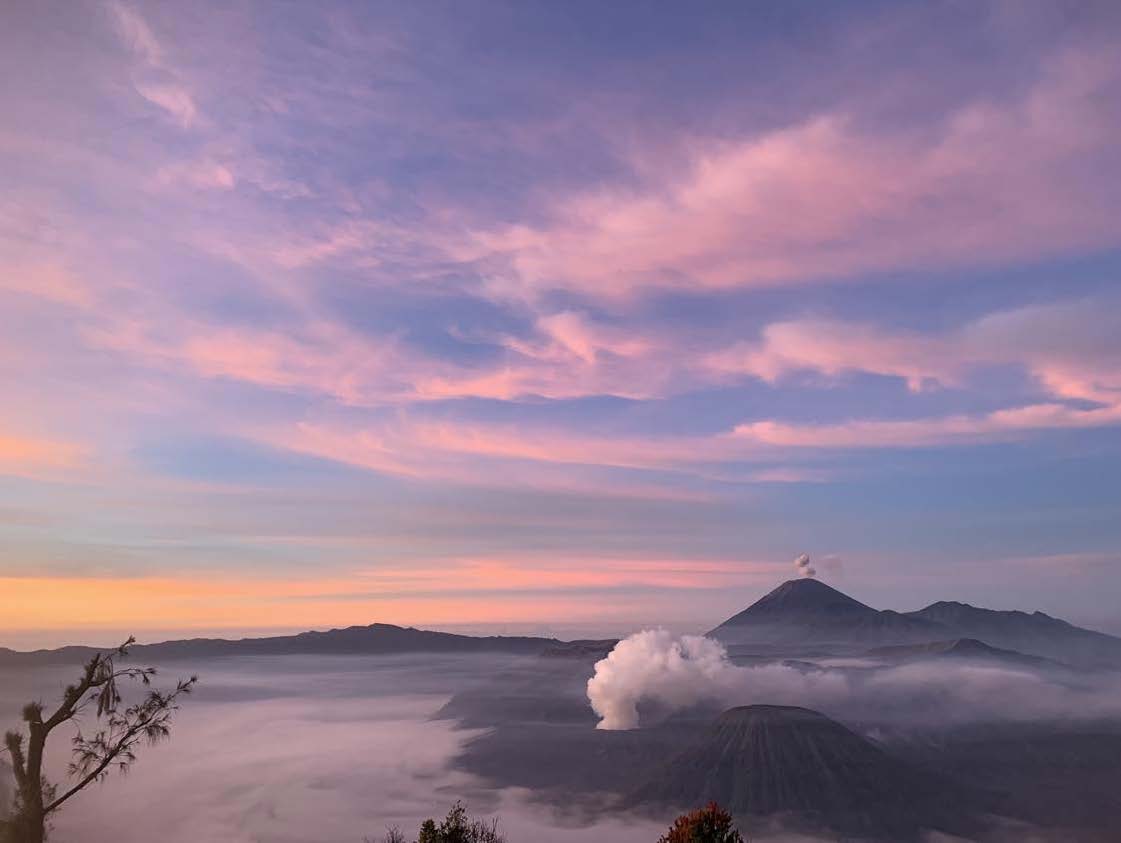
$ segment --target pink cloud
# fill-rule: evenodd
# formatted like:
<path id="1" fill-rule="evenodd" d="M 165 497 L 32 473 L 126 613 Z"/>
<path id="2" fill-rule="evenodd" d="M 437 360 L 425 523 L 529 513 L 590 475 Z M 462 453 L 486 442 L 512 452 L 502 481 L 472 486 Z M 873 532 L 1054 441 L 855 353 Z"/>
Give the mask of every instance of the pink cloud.
<path id="1" fill-rule="evenodd" d="M 0 262 L 0 291 L 34 297 L 62 305 L 85 308 L 93 303 L 94 293 L 90 285 L 57 263 L 41 262 L 14 263 Z"/>
<path id="2" fill-rule="evenodd" d="M 441 560 L 436 564 L 381 568 L 360 572 L 358 581 L 351 588 L 369 587 L 402 594 L 445 591 L 450 577 L 466 592 L 538 589 L 642 587 L 694 589 L 743 586 L 774 575 L 780 563 L 731 560 L 591 558 L 583 554 L 577 558 L 536 557 L 523 555 L 516 559 L 487 559 Z"/>
<path id="3" fill-rule="evenodd" d="M 176 121 L 182 128 L 190 128 L 195 122 L 198 116 L 198 108 L 190 92 L 183 85 L 167 82 L 139 81 L 135 85 L 136 92 L 146 100 L 162 109 Z"/>
<path id="4" fill-rule="evenodd" d="M 854 371 L 861 371 L 904 378 L 911 390 L 920 390 L 927 381 L 953 382 L 958 376 L 956 362 L 942 355 L 946 344 L 934 338 L 890 332 L 878 326 L 834 320 L 807 319 L 773 323 L 764 328 L 760 341 L 740 343 L 709 355 L 705 361 L 706 367 L 718 373 L 753 375 L 771 383 L 794 372 L 809 370 L 831 377 Z"/>
<path id="5" fill-rule="evenodd" d="M 20 476 L 39 476 L 69 470 L 81 466 L 86 457 L 86 449 L 74 443 L 20 435 L 9 432 L 0 431 L 0 474 L 12 474 Z"/>
<path id="6" fill-rule="evenodd" d="M 184 128 L 190 128 L 196 121 L 199 112 L 193 96 L 180 79 L 177 70 L 166 61 L 166 51 L 147 22 L 135 9 L 120 2 L 109 2 L 107 7 L 118 35 L 137 59 L 141 77 L 134 82 L 134 89 L 144 99 L 162 109 Z"/>
<path id="7" fill-rule="evenodd" d="M 157 305 L 156 312 L 163 315 L 158 324 L 150 318 L 113 318 L 86 331 L 87 342 L 96 348 L 112 350 L 135 362 L 207 378 L 226 378 L 268 388 L 307 392 L 327 396 L 343 404 L 366 405 L 403 400 L 413 389 L 403 378 L 412 370 L 391 339 L 378 340 L 353 334 L 340 324 L 315 320 L 289 332 L 244 328 L 220 327 L 182 319 Z"/>
<path id="8" fill-rule="evenodd" d="M 234 173 L 229 166 L 208 158 L 195 161 L 186 161 L 163 166 L 156 172 L 156 181 L 162 185 L 180 184 L 199 189 L 229 190 L 236 186 L 236 179 Z"/>
<path id="9" fill-rule="evenodd" d="M 572 289 L 596 298 L 624 295 L 646 287 L 716 288 L 769 286 L 845 277 L 891 269 L 986 264 L 1117 243 L 1121 230 L 1117 194 L 1101 190 L 1099 169 L 1113 159 L 1114 113 L 1097 105 L 1121 77 L 1116 56 L 1085 51 L 1060 54 L 1047 63 L 1040 81 L 1024 98 L 1010 104 L 977 102 L 950 114 L 939 128 L 919 134 L 871 130 L 840 113 L 819 115 L 785 129 L 737 141 L 690 141 L 682 164 L 671 160 L 640 189 L 603 189 L 558 199 L 550 206 L 551 222 L 478 230 L 459 255 L 505 259 L 510 270 L 491 279 L 495 295 L 529 296 L 550 288 Z"/>
<path id="10" fill-rule="evenodd" d="M 549 341 L 543 345 L 534 346 L 528 343 L 516 343 L 509 339 L 506 344 L 530 357 L 553 359 L 574 357 L 585 363 L 594 364 L 603 354 L 627 358 L 643 356 L 651 351 L 652 343 L 646 339 L 623 330 L 603 328 L 592 324 L 581 314 L 573 311 L 562 311 L 537 318 L 537 329 Z"/>
<path id="11" fill-rule="evenodd" d="M 773 460 L 800 450 L 919 447 L 1013 439 L 1050 429 L 1079 429 L 1121 425 L 1121 404 L 1088 409 L 1047 402 L 974 415 L 955 415 L 902 420 L 862 419 L 830 424 L 797 424 L 768 420 L 739 424 L 728 432 L 705 436 L 653 437 L 580 435 L 558 430 L 531 429 L 444 422 L 400 421 L 375 427 L 349 428 L 335 425 L 303 423 L 295 427 L 253 431 L 252 435 L 274 446 L 396 475 L 472 483 L 548 485 L 548 473 L 522 475 L 509 464 L 523 462 L 540 466 L 631 469 L 676 473 L 710 479 L 760 483 L 783 482 L 823 482 L 831 473 L 804 466 L 776 465 L 750 470 L 738 477 L 724 477 L 712 468 L 726 462 Z M 505 465 L 497 476 L 482 466 L 489 462 L 501 462 Z"/>
<path id="12" fill-rule="evenodd" d="M 1089 400 L 1104 404 L 1121 403 L 1121 303 L 1115 295 L 1098 300 L 1079 300 L 1027 307 L 991 314 L 966 327 L 958 342 L 966 349 L 965 354 L 974 359 L 1021 363 L 1058 398 Z"/>
<path id="13" fill-rule="evenodd" d="M 829 470 L 803 467 L 777 467 L 752 471 L 744 479 L 750 482 L 759 483 L 821 483 L 826 482 L 834 478 L 835 474 Z"/>
<path id="14" fill-rule="evenodd" d="M 598 326 L 581 314 L 571 311 L 562 311 L 539 317 L 535 323 L 536 333 L 528 338 L 496 337 L 491 340 L 502 345 L 510 352 L 500 364 L 488 371 L 439 372 L 429 365 L 431 375 L 416 382 L 417 398 L 484 397 L 513 400 L 530 396 L 553 398 L 573 398 L 601 394 L 645 400 L 674 390 L 674 380 L 680 366 L 674 359 L 679 356 L 667 343 L 653 341 L 641 329 Z"/>
<path id="15" fill-rule="evenodd" d="M 229 378 L 260 386 L 318 394 L 352 406 L 417 403 L 467 397 L 518 400 L 529 397 L 568 398 L 605 394 L 642 399 L 670 392 L 679 366 L 672 346 L 657 346 L 640 334 L 593 325 L 575 313 L 565 312 L 540 319 L 537 333 L 526 340 L 502 335 L 483 339 L 508 349 L 504 359 L 484 365 L 431 358 L 389 336 L 373 337 L 355 331 L 338 321 L 308 316 L 304 322 L 284 332 L 244 327 L 220 327 L 186 320 L 158 300 L 148 300 L 140 290 L 132 299 L 145 301 L 134 316 L 107 313 L 105 321 L 85 331 L 88 342 L 98 348 L 111 349 L 134 360 L 161 367 L 188 371 L 207 378 Z"/>
<path id="16" fill-rule="evenodd" d="M 128 47 L 148 64 L 158 66 L 163 65 L 163 48 L 143 17 L 134 9 L 120 2 L 108 2 L 106 6 L 121 38 Z"/>
<path id="17" fill-rule="evenodd" d="M 972 370 L 985 366 L 1013 365 L 1022 367 L 1056 398 L 1087 400 L 1109 405 L 1121 402 L 1121 311 L 1115 298 L 1051 303 L 993 313 L 951 332 L 924 334 L 893 331 L 875 325 L 834 320 L 807 319 L 773 323 L 765 327 L 759 340 L 740 343 L 705 356 L 704 367 L 721 376 L 749 375 L 771 382 L 799 372 L 811 372 L 832 378 L 856 371 L 903 378 L 913 391 L 929 385 L 961 385 Z"/>
<path id="18" fill-rule="evenodd" d="M 466 486 L 521 489 L 591 498 L 610 498 L 688 503 L 710 502 L 719 497 L 719 490 L 697 487 L 695 483 L 666 483 L 666 473 L 699 480 L 710 478 L 712 465 L 736 451 L 746 453 L 752 450 L 748 442 L 721 441 L 732 437 L 650 439 L 585 435 L 564 431 L 467 424 L 410 421 L 407 417 L 378 425 L 348 425 L 326 422 L 239 428 L 238 434 L 273 447 L 394 476 Z M 750 476 L 718 480 L 741 482 L 771 482 L 765 478 L 755 481 Z M 658 474 L 634 474 L 638 471 L 652 471 Z"/>
<path id="19" fill-rule="evenodd" d="M 464 470 L 458 458 L 469 457 L 566 465 L 606 466 L 620 468 L 666 468 L 706 459 L 705 441 L 683 438 L 666 440 L 590 436 L 555 430 L 537 430 L 476 424 L 403 421 L 376 427 L 347 428 L 326 424 L 303 423 L 292 429 L 274 429 L 256 434 L 275 445 L 389 473 L 418 476 L 449 475 Z"/>
<path id="20" fill-rule="evenodd" d="M 1084 410 L 1058 404 L 1037 404 L 974 416 L 960 415 L 899 421 L 883 420 L 860 420 L 834 424 L 805 425 L 766 421 L 748 423 L 737 426 L 733 434 L 753 443 L 778 447 L 833 449 L 922 446 L 987 441 L 997 439 L 1017 438 L 1022 434 L 1050 429 L 1072 429 L 1121 425 L 1121 405 Z"/>

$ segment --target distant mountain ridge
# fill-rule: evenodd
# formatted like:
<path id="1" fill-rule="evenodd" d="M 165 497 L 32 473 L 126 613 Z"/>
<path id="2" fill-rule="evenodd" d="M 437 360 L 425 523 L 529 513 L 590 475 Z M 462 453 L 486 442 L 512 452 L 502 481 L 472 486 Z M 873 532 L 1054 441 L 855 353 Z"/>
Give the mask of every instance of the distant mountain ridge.
<path id="1" fill-rule="evenodd" d="M 808 653 L 863 654 L 885 648 L 928 646 L 932 655 L 940 643 L 958 642 L 956 655 L 962 655 L 969 639 L 991 649 L 988 658 L 1039 657 L 1083 668 L 1121 668 L 1121 638 L 1079 627 L 1040 612 L 1004 611 L 980 608 L 954 601 L 939 601 L 920 610 L 904 613 L 871 607 L 816 579 L 805 578 L 787 581 L 707 633 L 729 646 L 732 652 L 789 656 Z M 575 658 L 601 658 L 612 649 L 614 640 L 565 642 L 554 638 L 515 636 L 478 637 L 377 623 L 369 625 L 269 637 L 237 639 L 199 638 L 135 645 L 129 650 L 133 659 L 150 661 L 246 655 L 442 653 L 493 652 Z M 70 646 L 54 649 L 22 652 L 0 647 L 0 667 L 80 662 L 105 648 Z"/>
<path id="2" fill-rule="evenodd" d="M 339 655 L 414 653 L 428 652 L 451 653 L 494 652 L 530 655 L 538 655 L 563 643 L 556 639 L 514 636 L 477 637 L 376 623 L 324 631 L 309 631 L 293 635 L 238 639 L 199 638 L 133 645 L 129 650 L 129 659 L 147 661 L 253 655 L 296 655 L 300 654 Z M 81 662 L 106 648 L 69 646 L 56 649 L 23 652 L 0 648 L 0 666 L 18 666 Z"/>
<path id="3" fill-rule="evenodd" d="M 869 655 L 893 660 L 934 659 L 955 659 L 1021 666 L 1042 669 L 1057 669 L 1066 667 L 1063 663 L 1043 657 L 1023 654 L 1019 651 L 993 647 L 975 638 L 960 638 L 944 641 L 938 641 L 913 645 L 899 645 L 876 648 L 869 651 Z"/>
<path id="4" fill-rule="evenodd" d="M 772 650 L 795 648 L 854 653 L 883 648 L 972 639 L 994 648 L 1049 659 L 1084 668 L 1121 667 L 1121 638 L 1082 628 L 1040 612 L 1004 611 L 979 608 L 961 602 L 941 601 L 917 611 L 904 613 L 874 609 L 813 578 L 787 581 L 744 610 L 726 620 L 707 634 L 734 648 Z"/>
<path id="5" fill-rule="evenodd" d="M 940 624 L 962 636 L 977 638 L 992 646 L 1006 648 L 1083 666 L 1121 666 L 1121 639 L 1104 633 L 1079 627 L 1041 612 L 1006 611 L 986 609 L 955 601 L 939 601 L 913 613 L 908 616 Z"/>

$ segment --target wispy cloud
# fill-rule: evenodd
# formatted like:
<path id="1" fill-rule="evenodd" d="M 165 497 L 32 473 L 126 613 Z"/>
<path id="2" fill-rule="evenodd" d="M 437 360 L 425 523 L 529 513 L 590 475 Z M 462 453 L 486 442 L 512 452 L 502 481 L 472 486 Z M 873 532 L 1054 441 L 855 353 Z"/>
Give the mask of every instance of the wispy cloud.
<path id="1" fill-rule="evenodd" d="M 864 125 L 843 113 L 824 112 L 782 129 L 740 139 L 687 139 L 683 152 L 656 168 L 642 166 L 637 187 L 605 188 L 558 197 L 548 209 L 546 224 L 522 223 L 478 232 L 463 256 L 505 256 L 510 268 L 491 283 L 496 294 L 535 295 L 551 289 L 569 289 L 590 297 L 632 295 L 646 288 L 754 288 L 847 279 L 890 270 L 983 265 L 1109 245 L 1119 237 L 1116 200 L 1100 190 L 1093 163 L 1108 158 L 1119 123 L 1115 110 L 1099 107 L 1105 92 L 1116 86 L 1121 70 L 1111 53 L 1069 50 L 1046 61 L 1037 85 L 1014 102 L 970 101 L 947 115 L 939 126 L 922 134 Z"/>
<path id="2" fill-rule="evenodd" d="M 164 52 L 158 40 L 142 16 L 132 7 L 120 2 L 108 2 L 106 6 L 122 39 L 145 63 L 157 67 L 162 66 L 164 61 Z"/>
<path id="3" fill-rule="evenodd" d="M 191 564 L 217 565 L 239 583 L 253 567 L 305 565 L 333 588 L 359 555 L 393 561 L 404 593 L 410 566 L 432 573 L 420 549 L 437 543 L 476 580 L 640 595 L 693 575 L 596 569 L 613 552 L 639 566 L 662 551 L 682 560 L 791 557 L 790 542 L 809 531 L 845 546 L 851 571 L 908 550 L 883 512 L 928 478 L 929 448 L 938 448 L 939 473 L 994 471 L 993 483 L 1034 470 L 1040 495 L 1065 495 L 1054 516 L 1077 553 L 1118 541 L 1117 527 L 1070 513 L 1108 510 L 1120 455 L 1109 436 L 1121 423 L 1117 159 L 1117 19 L 1096 9 L 1054 28 L 1034 12 L 972 13 L 930 39 L 924 11 L 852 10 L 842 24 L 821 21 L 826 79 L 744 6 L 761 51 L 708 37 L 737 27 L 692 14 L 693 39 L 653 14 L 643 44 L 571 40 L 529 7 L 485 20 L 488 33 L 521 46 L 496 58 L 434 11 L 303 6 L 264 19 L 241 7 L 113 2 L 71 10 L 35 9 L 0 34 L 0 52 L 22 84 L 0 94 L 7 197 L 0 204 L 0 370 L 5 393 L 0 450 L 0 507 L 27 510 L 33 520 L 7 525 L 0 572 L 122 570 L 176 581 L 154 592 L 172 594 Z M 478 612 L 475 595 L 441 615 L 425 602 L 395 604 L 403 621 Z M 1019 510 L 1000 513 L 1007 542 L 1027 541 L 1040 521 Z M 944 499 L 912 518 L 938 535 L 956 534 Z M 301 623 L 343 607 L 314 592 Z M 50 531 L 33 524 L 66 504 Z M 386 606 L 349 606 L 350 619 Z"/>
<path id="4" fill-rule="evenodd" d="M 183 128 L 190 128 L 197 120 L 199 111 L 191 92 L 179 79 L 179 73 L 167 62 L 165 50 L 148 24 L 137 10 L 120 2 L 109 2 L 107 6 L 120 38 L 138 59 L 138 75 L 134 83 L 135 91 L 150 103 L 162 109 Z"/>
<path id="5" fill-rule="evenodd" d="M 212 159 L 203 159 L 198 161 L 184 162 L 168 165 L 159 169 L 156 175 L 157 181 L 162 184 L 182 184 L 201 189 L 229 190 L 236 186 L 236 176 L 229 166 Z"/>
<path id="6" fill-rule="evenodd" d="M 792 424 L 768 421 L 746 423 L 736 427 L 734 433 L 749 442 L 779 447 L 848 449 L 857 448 L 901 448 L 921 446 L 963 444 L 1021 438 L 1025 433 L 1053 429 L 1080 429 L 1121 425 L 1121 406 L 1082 410 L 1056 404 L 1036 404 L 974 416 L 957 415 L 897 421 L 883 420 L 863 420 L 834 424 Z"/>
<path id="7" fill-rule="evenodd" d="M 1121 321 L 1113 296 L 1106 299 L 1062 301 L 991 313 L 956 330 L 942 333 L 899 332 L 877 325 L 836 320 L 806 319 L 767 324 L 758 341 L 743 342 L 710 354 L 704 362 L 716 372 L 754 376 L 770 382 L 800 372 L 813 372 L 830 377 L 859 372 L 902 378 L 916 392 L 927 386 L 959 386 L 976 368 L 999 365 L 1021 366 L 1057 397 L 1114 403 L 1121 398 L 1121 379 L 1116 374 L 1121 363 Z"/>

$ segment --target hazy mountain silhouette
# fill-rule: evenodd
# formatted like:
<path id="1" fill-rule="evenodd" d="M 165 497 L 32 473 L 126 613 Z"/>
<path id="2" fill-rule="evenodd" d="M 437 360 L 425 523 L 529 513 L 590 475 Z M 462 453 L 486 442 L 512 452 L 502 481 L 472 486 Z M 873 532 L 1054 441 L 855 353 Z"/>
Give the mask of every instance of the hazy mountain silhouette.
<path id="1" fill-rule="evenodd" d="M 728 644 L 751 644 L 775 648 L 809 646 L 834 647 L 867 647 L 906 643 L 918 643 L 945 637 L 945 628 L 937 623 L 888 610 L 876 610 L 815 579 L 804 578 L 785 582 L 746 609 L 725 621 L 708 634 Z"/>
<path id="2" fill-rule="evenodd" d="M 1061 669 L 1067 667 L 1063 663 L 1042 657 L 1023 654 L 1017 651 L 993 647 L 977 639 L 971 638 L 959 638 L 950 640 L 911 645 L 898 645 L 871 649 L 868 654 L 890 660 L 907 661 L 933 659 L 956 659 L 977 662 L 1042 669 Z"/>
<path id="3" fill-rule="evenodd" d="M 915 612 L 908 613 L 908 617 L 939 624 L 961 636 L 979 639 L 990 645 L 1045 657 L 1084 667 L 1121 667 L 1121 638 L 1082 628 L 1040 612 L 1002 611 L 979 608 L 960 602 L 940 601 Z"/>
<path id="4" fill-rule="evenodd" d="M 794 656 L 808 652 L 859 654 L 886 647 L 928 645 L 935 651 L 946 642 L 973 639 L 995 650 L 1015 651 L 1024 656 L 1043 657 L 1079 667 L 1121 667 L 1121 638 L 1081 628 L 1039 612 L 987 610 L 956 602 L 939 602 L 909 614 L 875 609 L 814 578 L 788 581 L 707 633 L 736 650 Z M 614 645 L 611 640 L 563 642 L 552 638 L 509 636 L 476 637 L 378 623 L 369 625 L 270 637 L 237 639 L 200 638 L 136 645 L 131 650 L 133 657 L 149 661 L 243 655 L 445 653 L 498 652 L 583 659 L 601 657 Z M 102 648 L 72 646 L 24 653 L 0 647 L 0 666 L 83 662 Z M 1013 658 L 1007 654 L 987 653 L 989 657 Z M 972 644 L 958 643 L 959 654 Z"/>
<path id="5" fill-rule="evenodd" d="M 756 705 L 734 708 L 724 713 L 697 744 L 671 760 L 660 773 L 632 794 L 629 801 L 635 805 L 691 806 L 714 800 L 738 816 L 794 815 L 809 823 L 844 832 L 898 839 L 915 834 L 922 828 L 959 830 L 971 824 L 970 815 L 981 806 L 981 796 L 891 756 L 873 743 L 818 712 L 798 707 Z"/>
<path id="6" fill-rule="evenodd" d="M 500 636 L 476 637 L 376 623 L 326 631 L 311 631 L 292 635 L 232 640 L 203 638 L 134 645 L 129 651 L 130 659 L 149 661 L 246 655 L 341 654 L 458 653 L 496 652 L 535 655 L 560 643 L 556 639 Z M 21 652 L 0 648 L 0 665 L 33 665 L 84 661 L 102 648 L 70 646 L 56 649 Z"/>
<path id="7" fill-rule="evenodd" d="M 938 602 L 918 611 L 906 613 L 874 609 L 813 578 L 787 581 L 744 610 L 723 622 L 707 634 L 730 646 L 731 651 L 788 654 L 816 650 L 825 652 L 857 654 L 880 648 L 913 645 L 935 645 L 971 639 L 995 650 L 1015 651 L 1014 655 L 1041 657 L 1084 668 L 1121 667 L 1121 638 L 1078 627 L 1040 612 L 1000 611 L 979 608 L 957 602 Z M 976 655 L 981 655 L 975 644 L 959 643 L 960 655 L 972 646 Z M 987 657 L 1014 660 L 1011 655 L 988 652 Z"/>

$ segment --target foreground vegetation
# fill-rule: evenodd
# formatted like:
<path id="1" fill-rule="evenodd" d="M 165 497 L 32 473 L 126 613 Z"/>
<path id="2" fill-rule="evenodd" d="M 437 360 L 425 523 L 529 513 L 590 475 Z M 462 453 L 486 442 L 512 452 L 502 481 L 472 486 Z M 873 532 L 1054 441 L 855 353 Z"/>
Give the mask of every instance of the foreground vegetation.
<path id="1" fill-rule="evenodd" d="M 21 711 L 27 732 L 8 731 L 4 737 L 4 749 L 10 757 L 16 792 L 9 818 L 0 820 L 0 843 L 45 843 L 51 817 L 70 799 L 94 782 L 103 780 L 113 770 L 126 773 L 136 759 L 136 750 L 142 742 L 155 743 L 169 736 L 171 719 L 181 697 L 190 693 L 198 677 L 179 681 L 171 692 L 151 689 L 136 703 L 123 706 L 120 683 L 134 681 L 148 688 L 157 669 L 150 667 L 117 667 L 116 659 L 126 656 L 132 637 L 114 650 L 94 655 L 84 666 L 78 681 L 64 689 L 62 701 L 50 713 L 40 701 L 29 702 Z M 79 730 L 72 739 L 72 758 L 68 771 L 71 782 L 63 791 L 42 774 L 47 741 L 61 725 L 73 722 L 92 709 L 99 729 L 88 737 Z"/>
<path id="2" fill-rule="evenodd" d="M 507 838 L 498 831 L 498 819 L 486 821 L 472 819 L 461 802 L 456 802 L 443 821 L 438 824 L 432 819 L 425 820 L 421 825 L 417 836 L 411 840 L 397 827 L 389 829 L 381 839 L 381 843 L 508 843 Z M 733 818 L 715 802 L 705 807 L 679 816 L 657 843 L 747 843 L 734 825 Z M 367 837 L 364 843 L 379 843 L 373 838 Z"/>

